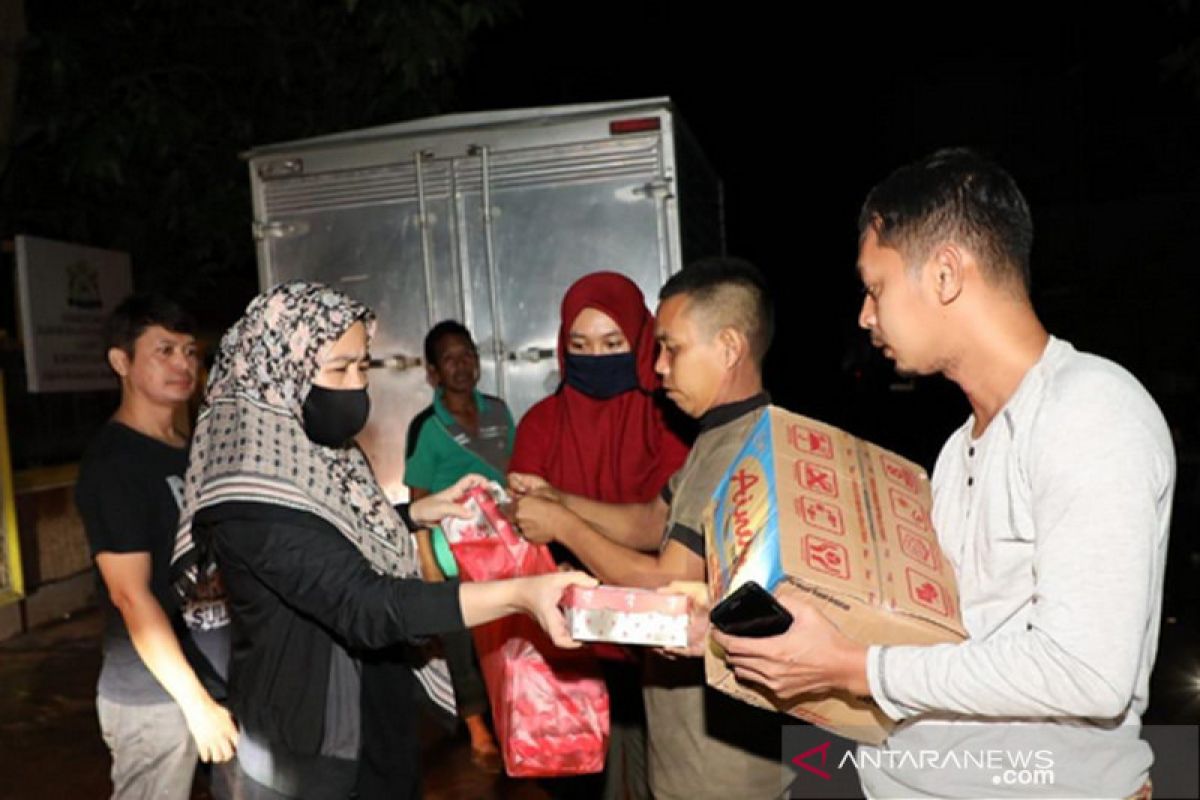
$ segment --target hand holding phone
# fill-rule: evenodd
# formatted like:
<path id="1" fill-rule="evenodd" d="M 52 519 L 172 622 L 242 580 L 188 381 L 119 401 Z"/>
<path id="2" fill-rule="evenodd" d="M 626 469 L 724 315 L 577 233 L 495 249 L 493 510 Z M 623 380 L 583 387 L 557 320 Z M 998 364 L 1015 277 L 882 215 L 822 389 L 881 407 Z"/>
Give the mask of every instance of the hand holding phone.
<path id="1" fill-rule="evenodd" d="M 710 621 L 718 630 L 733 636 L 761 638 L 779 635 L 788 630 L 794 620 L 791 613 L 785 608 L 765 589 L 755 581 L 747 581 L 730 595 L 713 607 L 710 613 Z"/>

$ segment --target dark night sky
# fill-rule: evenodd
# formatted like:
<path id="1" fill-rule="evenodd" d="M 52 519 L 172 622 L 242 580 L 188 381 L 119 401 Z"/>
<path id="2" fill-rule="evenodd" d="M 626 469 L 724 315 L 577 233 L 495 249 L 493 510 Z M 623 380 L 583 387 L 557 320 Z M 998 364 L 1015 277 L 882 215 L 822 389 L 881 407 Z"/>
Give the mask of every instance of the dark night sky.
<path id="1" fill-rule="evenodd" d="M 1199 328 L 1189 302 L 1197 290 L 1190 245 L 1193 210 L 1200 211 L 1200 103 L 1189 80 L 1169 73 L 1164 62 L 1195 30 L 1193 16 L 1159 3 L 1127 4 L 1123 11 L 1099 13 L 1082 3 L 1054 4 L 1054 10 L 926 4 L 785 6 L 750 3 L 702 8 L 694 4 L 615 0 L 582 15 L 577 5 L 540 0 L 526 5 L 522 18 L 486 35 L 466 74 L 465 107 L 479 109 L 670 95 L 726 184 L 730 251 L 758 262 L 773 282 L 782 322 L 768 365 L 768 383 L 780 403 L 850 426 L 927 461 L 964 408 L 956 392 L 936 381 L 919 381 L 914 391 L 890 392 L 891 370 L 853 330 L 859 293 L 853 270 L 858 206 L 869 187 L 903 162 L 945 145 L 969 145 L 991 155 L 1010 170 L 1028 195 L 1035 212 L 1035 301 L 1050 329 L 1075 343 L 1123 362 L 1157 394 L 1177 425 L 1194 437 Z"/>

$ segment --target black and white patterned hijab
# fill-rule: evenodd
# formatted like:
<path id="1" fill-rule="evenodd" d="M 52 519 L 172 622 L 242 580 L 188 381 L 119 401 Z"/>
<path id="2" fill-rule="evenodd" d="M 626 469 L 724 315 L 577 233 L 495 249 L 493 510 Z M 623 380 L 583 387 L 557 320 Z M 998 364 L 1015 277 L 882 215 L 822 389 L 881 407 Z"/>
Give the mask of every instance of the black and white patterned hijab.
<path id="1" fill-rule="evenodd" d="M 313 381 L 335 342 L 357 321 L 366 324 L 369 338 L 374 328 L 374 312 L 341 293 L 318 283 L 296 281 L 282 284 L 256 297 L 222 339 L 193 436 L 172 570 L 183 577 L 185 594 L 189 584 L 203 584 L 208 565 L 200 565 L 190 531 L 197 511 L 224 502 L 261 502 L 309 512 L 329 522 L 357 547 L 378 573 L 410 578 L 419 572 L 414 542 L 380 486 L 359 447 L 329 448 L 310 441 L 303 429 L 301 408 Z"/>

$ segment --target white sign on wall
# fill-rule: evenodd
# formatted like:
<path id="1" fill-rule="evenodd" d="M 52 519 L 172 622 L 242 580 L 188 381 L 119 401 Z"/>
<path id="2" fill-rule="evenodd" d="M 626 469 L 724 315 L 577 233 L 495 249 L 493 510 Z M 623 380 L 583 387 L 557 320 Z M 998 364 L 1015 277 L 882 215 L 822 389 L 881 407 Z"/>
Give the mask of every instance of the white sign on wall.
<path id="1" fill-rule="evenodd" d="M 18 288 L 28 387 L 29 392 L 93 391 L 116 388 L 116 380 L 105 358 L 103 336 L 105 319 L 118 304 L 133 291 L 129 254 L 27 236 L 17 236 L 15 241 Z"/>

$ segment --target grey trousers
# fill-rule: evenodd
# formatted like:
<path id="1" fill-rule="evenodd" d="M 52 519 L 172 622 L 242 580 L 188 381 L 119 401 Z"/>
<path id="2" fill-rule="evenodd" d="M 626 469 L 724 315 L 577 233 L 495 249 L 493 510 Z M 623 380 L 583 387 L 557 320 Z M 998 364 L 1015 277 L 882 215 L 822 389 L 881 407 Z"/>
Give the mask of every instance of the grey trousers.
<path id="1" fill-rule="evenodd" d="M 113 702 L 103 697 L 97 697 L 97 709 L 103 738 L 113 758 L 111 777 L 113 784 L 112 800 L 188 800 L 197 763 L 197 750 L 182 712 L 174 702 L 149 705 L 127 705 Z"/>

